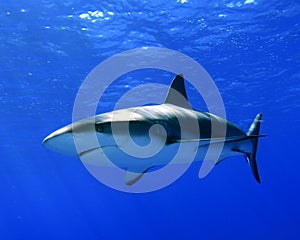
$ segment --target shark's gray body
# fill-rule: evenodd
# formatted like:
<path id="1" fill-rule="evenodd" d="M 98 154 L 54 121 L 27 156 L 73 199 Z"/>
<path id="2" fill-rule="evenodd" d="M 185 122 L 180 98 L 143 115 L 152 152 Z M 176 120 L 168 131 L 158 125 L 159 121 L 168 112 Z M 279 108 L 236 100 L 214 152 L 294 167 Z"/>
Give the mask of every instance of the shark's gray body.
<path id="1" fill-rule="evenodd" d="M 228 157 L 233 156 L 244 155 L 247 161 L 250 165 L 254 176 L 259 183 L 260 181 L 255 158 L 262 114 L 258 114 L 252 124 L 247 134 L 235 125 L 215 115 L 194 110 L 190 106 L 187 100 L 186 92 L 182 75 L 177 75 L 173 81 L 168 94 L 164 103 L 160 105 L 138 107 L 123 109 L 101 114 L 91 118 L 85 119 L 60 129 L 54 132 L 44 139 L 43 144 L 48 148 L 57 152 L 69 155 L 83 157 L 89 156 L 93 159 L 93 154 L 99 149 L 117 166 L 127 170 L 130 174 L 125 180 L 128 185 L 132 184 L 139 180 L 143 174 L 153 167 L 168 164 L 172 158 L 177 152 L 180 144 L 194 144 L 197 142 L 196 148 L 191 148 L 195 153 L 195 160 L 203 160 L 210 144 L 222 144 L 222 150 L 219 155 L 218 159 L 212 159 L 216 164 Z M 126 127 L 129 127 L 130 136 L 134 142 L 140 146 L 147 145 L 151 141 L 163 146 L 158 153 L 153 156 L 147 156 L 139 158 L 135 155 L 129 155 L 123 152 L 122 148 L 122 144 L 126 145 L 126 141 L 116 143 L 116 137 L 120 136 L 121 138 L 126 135 Z M 87 147 L 77 152 L 74 142 L 74 132 L 78 133 L 82 141 L 88 135 L 86 131 L 96 130 L 96 135 L 99 142 L 99 147 Z M 185 125 L 192 125 L 192 122 L 196 122 L 199 132 L 192 127 L 181 128 L 181 123 L 178 117 L 184 121 Z M 226 129 L 226 132 L 216 131 L 212 137 L 212 125 L 222 129 Z M 150 140 L 149 133 L 150 128 L 158 124 L 164 128 L 156 128 L 153 132 Z M 183 96 L 184 102 L 178 98 L 178 93 Z M 183 157 L 178 163 L 186 163 Z M 97 159 L 100 166 L 101 164 L 101 159 Z"/>

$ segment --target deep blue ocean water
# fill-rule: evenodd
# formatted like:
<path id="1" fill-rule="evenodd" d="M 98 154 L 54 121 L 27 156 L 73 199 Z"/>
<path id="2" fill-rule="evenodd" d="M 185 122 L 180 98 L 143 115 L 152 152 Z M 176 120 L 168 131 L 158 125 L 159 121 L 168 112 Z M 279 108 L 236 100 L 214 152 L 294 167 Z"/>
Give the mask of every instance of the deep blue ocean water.
<path id="1" fill-rule="evenodd" d="M 210 1 L 183 0 L 141 1 L 98 1 L 60 0 L 21 1 L 12 0 L 0 2 L 0 148 L 1 152 L 0 169 L 0 239 L 300 239 L 300 233 L 300 179 L 299 175 L 300 83 L 300 5 L 298 1 L 234 0 Z M 110 189 L 92 177 L 78 159 L 63 156 L 45 149 L 41 143 L 42 139 L 54 130 L 71 122 L 73 103 L 78 90 L 85 77 L 95 66 L 114 54 L 131 49 L 151 46 L 168 48 L 179 51 L 195 59 L 209 72 L 222 94 L 228 119 L 247 131 L 256 113 L 262 112 L 264 120 L 261 131 L 269 136 L 260 140 L 257 157 L 262 183 L 257 184 L 251 174 L 250 168 L 241 157 L 231 158 L 219 165 L 204 179 L 198 179 L 199 163 L 194 163 L 181 178 L 166 188 L 155 192 L 143 194 L 129 194 Z M 129 89 L 147 82 L 170 84 L 173 75 L 147 70 L 130 74 L 113 86 L 104 97 L 104 104 L 100 106 L 99 113 L 112 110 L 116 101 Z M 194 90 L 189 87 L 188 92 L 193 106 L 200 110 L 205 107 Z"/>

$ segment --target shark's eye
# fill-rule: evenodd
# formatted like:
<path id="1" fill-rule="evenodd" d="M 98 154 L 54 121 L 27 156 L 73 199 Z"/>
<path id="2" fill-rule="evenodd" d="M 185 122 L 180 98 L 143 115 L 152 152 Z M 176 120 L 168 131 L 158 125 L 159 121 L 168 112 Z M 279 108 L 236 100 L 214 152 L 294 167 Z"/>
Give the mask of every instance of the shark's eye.
<path id="1" fill-rule="evenodd" d="M 103 132 L 103 126 L 99 125 L 96 126 L 96 131 L 99 132 Z"/>

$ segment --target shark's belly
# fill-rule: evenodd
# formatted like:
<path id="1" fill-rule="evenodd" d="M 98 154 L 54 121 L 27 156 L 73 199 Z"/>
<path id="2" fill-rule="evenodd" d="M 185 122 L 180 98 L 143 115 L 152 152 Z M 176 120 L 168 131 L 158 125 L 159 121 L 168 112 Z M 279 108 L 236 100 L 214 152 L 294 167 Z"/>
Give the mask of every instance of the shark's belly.
<path id="1" fill-rule="evenodd" d="M 118 167 L 124 169 L 129 169 L 139 171 L 142 169 L 147 169 L 158 166 L 163 166 L 169 164 L 188 164 L 194 161 L 213 160 L 216 164 L 224 159 L 232 156 L 243 155 L 239 152 L 233 151 L 234 148 L 239 148 L 241 144 L 246 145 L 245 142 L 241 143 L 237 142 L 229 143 L 208 144 L 198 145 L 198 142 L 187 142 L 183 143 L 174 143 L 166 145 L 158 152 L 151 157 L 141 157 L 132 152 L 129 155 L 116 145 L 111 145 L 95 149 L 87 152 L 81 156 L 81 160 L 85 163 L 100 166 L 105 166 Z"/>
<path id="2" fill-rule="evenodd" d="M 186 164 L 190 163 L 195 160 L 197 154 L 197 150 L 203 150 L 197 148 L 197 143 L 185 143 L 180 145 L 180 143 L 175 143 L 173 144 L 165 145 L 158 153 L 151 157 L 146 158 L 138 157 L 133 154 L 129 155 L 123 151 L 115 145 L 105 147 L 96 149 L 88 152 L 81 156 L 81 160 L 85 163 L 100 166 L 116 166 L 123 169 L 137 169 L 138 172 L 141 169 L 148 169 L 152 167 L 161 166 L 168 164 Z"/>

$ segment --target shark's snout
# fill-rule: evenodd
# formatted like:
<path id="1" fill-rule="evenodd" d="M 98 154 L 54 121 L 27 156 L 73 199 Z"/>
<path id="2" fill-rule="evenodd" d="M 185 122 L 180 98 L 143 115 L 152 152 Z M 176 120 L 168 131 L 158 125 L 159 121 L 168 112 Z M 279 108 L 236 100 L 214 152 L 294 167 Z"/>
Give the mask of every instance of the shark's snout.
<path id="1" fill-rule="evenodd" d="M 76 156 L 78 155 L 73 137 L 73 134 L 70 128 L 70 127 L 67 126 L 56 131 L 47 136 L 42 142 L 44 146 L 50 150 L 63 154 L 71 156 Z"/>

